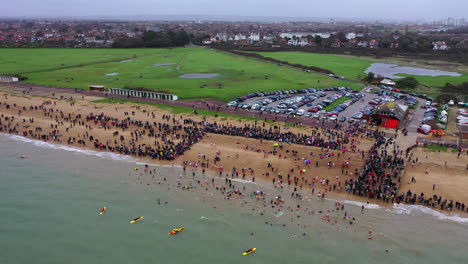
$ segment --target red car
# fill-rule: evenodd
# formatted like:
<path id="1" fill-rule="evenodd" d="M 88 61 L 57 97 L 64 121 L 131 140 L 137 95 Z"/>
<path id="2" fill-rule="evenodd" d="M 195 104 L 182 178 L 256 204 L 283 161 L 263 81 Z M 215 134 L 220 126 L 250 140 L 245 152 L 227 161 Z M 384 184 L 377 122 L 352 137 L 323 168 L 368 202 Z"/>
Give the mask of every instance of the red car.
<path id="1" fill-rule="evenodd" d="M 420 128 L 419 129 L 418 127 L 417 132 L 420 133 L 427 135 L 430 133 L 430 130 L 426 131 Z"/>
<path id="2" fill-rule="evenodd" d="M 309 109 L 306 111 L 315 113 L 318 112 L 320 109 L 318 107 L 313 107 Z"/>

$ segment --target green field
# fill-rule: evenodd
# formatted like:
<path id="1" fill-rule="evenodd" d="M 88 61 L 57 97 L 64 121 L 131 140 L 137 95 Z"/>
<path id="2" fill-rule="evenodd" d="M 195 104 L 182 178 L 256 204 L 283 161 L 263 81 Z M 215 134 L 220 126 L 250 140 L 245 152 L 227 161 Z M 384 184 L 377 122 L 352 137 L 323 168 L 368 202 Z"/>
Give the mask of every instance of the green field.
<path id="1" fill-rule="evenodd" d="M 347 79 L 352 80 L 362 80 L 367 75 L 363 72 L 373 63 L 376 62 L 397 64 L 401 66 L 407 66 L 416 67 L 438 69 L 435 67 L 429 67 L 422 61 L 397 59 L 393 58 L 387 59 L 376 59 L 368 57 L 359 57 L 311 53 L 303 52 L 254 52 L 263 56 L 284 61 L 288 61 L 289 63 L 300 64 L 307 66 L 315 66 L 333 71 L 336 75 L 343 76 Z M 424 86 L 432 88 L 436 88 L 444 86 L 447 83 L 451 83 L 457 85 L 468 81 L 468 72 L 454 70 L 464 75 L 458 77 L 448 76 L 428 76 L 401 74 L 397 76 L 411 76 L 415 78 Z M 449 69 L 438 68 L 441 70 L 445 70 L 452 71 Z M 455 64 L 451 62 L 445 62 L 447 64 Z M 443 62 L 437 61 L 443 66 Z M 461 68 L 466 70 L 466 67 L 459 67 Z M 414 62 L 411 65 L 408 61 Z M 436 89 L 434 93 L 438 93 Z"/>
<path id="2" fill-rule="evenodd" d="M 364 70 L 368 68 L 372 64 L 371 60 L 349 57 L 313 53 L 299 52 L 254 52 L 263 56 L 296 64 L 300 64 L 306 66 L 315 66 L 333 71 L 336 75 L 343 76 L 347 79 L 352 80 L 359 80 L 365 77 Z"/>
<path id="3" fill-rule="evenodd" d="M 327 112 L 332 110 L 335 106 L 337 106 L 342 103 L 346 101 L 351 99 L 351 97 L 344 96 L 340 98 L 335 101 L 329 105 L 323 108 L 323 110 L 327 111 Z"/>
<path id="4" fill-rule="evenodd" d="M 87 89 L 89 85 L 104 85 L 108 88 L 121 88 L 125 86 L 136 86 L 159 90 L 165 90 L 178 95 L 181 100 L 214 98 L 224 101 L 256 91 L 273 91 L 281 89 L 295 89 L 307 87 L 320 88 L 335 86 L 350 86 L 354 88 L 360 86 L 287 67 L 281 67 L 274 64 L 218 51 L 200 48 L 178 48 L 176 49 L 2 49 L 0 55 L 0 74 L 19 74 L 28 77 L 27 83 L 73 88 Z M 217 73 L 221 75 L 211 79 L 182 79 L 177 77 L 187 73 Z M 169 66 L 153 66 L 159 63 L 176 63 Z M 114 76 L 105 76 L 110 73 L 119 73 Z M 122 62 L 122 60 L 132 60 L 129 62 Z"/>

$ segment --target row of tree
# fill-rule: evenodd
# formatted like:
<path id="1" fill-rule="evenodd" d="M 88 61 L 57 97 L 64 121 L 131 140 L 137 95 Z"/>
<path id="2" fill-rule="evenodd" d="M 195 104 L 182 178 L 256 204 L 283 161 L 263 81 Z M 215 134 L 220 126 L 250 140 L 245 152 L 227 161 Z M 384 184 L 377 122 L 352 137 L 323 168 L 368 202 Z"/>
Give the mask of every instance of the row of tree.
<path id="1" fill-rule="evenodd" d="M 153 48 L 174 47 L 188 45 L 191 41 L 191 37 L 195 37 L 193 35 L 189 35 L 187 32 L 183 31 L 176 32 L 170 31 L 158 31 L 158 32 L 150 30 L 151 31 L 145 31 L 141 37 L 132 37 L 122 38 L 116 39 L 113 43 L 112 47 L 117 48 Z"/>

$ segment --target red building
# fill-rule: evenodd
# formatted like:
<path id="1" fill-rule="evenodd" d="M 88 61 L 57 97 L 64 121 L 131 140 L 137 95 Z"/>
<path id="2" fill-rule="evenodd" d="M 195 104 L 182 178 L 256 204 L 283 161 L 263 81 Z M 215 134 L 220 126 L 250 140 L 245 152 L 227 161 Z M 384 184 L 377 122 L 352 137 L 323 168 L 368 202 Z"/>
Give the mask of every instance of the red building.
<path id="1" fill-rule="evenodd" d="M 399 127 L 401 122 L 407 117 L 408 110 L 408 106 L 398 104 L 395 102 L 387 102 L 372 112 L 371 117 L 372 120 L 383 127 L 388 128 L 393 128 L 395 129 Z"/>

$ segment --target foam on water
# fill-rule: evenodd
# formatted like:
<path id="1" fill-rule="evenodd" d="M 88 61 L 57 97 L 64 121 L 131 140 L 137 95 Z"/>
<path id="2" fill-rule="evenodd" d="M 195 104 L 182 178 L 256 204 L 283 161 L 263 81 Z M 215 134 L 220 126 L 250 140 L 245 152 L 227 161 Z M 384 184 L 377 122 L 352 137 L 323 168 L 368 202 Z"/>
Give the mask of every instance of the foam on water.
<path id="1" fill-rule="evenodd" d="M 179 165 L 171 164 L 167 165 L 151 163 L 141 162 L 136 162 L 137 165 L 142 165 L 140 166 L 146 165 L 156 167 L 160 167 L 177 168 L 183 168 L 183 166 Z"/>
<path id="2" fill-rule="evenodd" d="M 231 181 L 233 181 L 243 183 L 248 183 L 257 184 L 254 182 L 242 179 L 231 179 Z"/>
<path id="3" fill-rule="evenodd" d="M 86 155 L 96 156 L 109 159 L 116 160 L 131 162 L 137 162 L 132 157 L 120 154 L 113 153 L 109 152 L 100 152 L 76 147 L 72 147 L 64 145 L 56 144 L 35 140 L 20 136 L 1 133 L 0 134 L 5 136 L 16 141 L 24 142 L 27 143 L 31 143 L 36 146 L 45 148 L 61 150 L 80 153 Z"/>
<path id="4" fill-rule="evenodd" d="M 345 200 L 341 200 L 342 203 L 347 204 L 355 205 L 360 207 L 364 206 L 364 208 L 369 209 L 379 209 L 380 207 L 379 205 L 370 203 L 364 203 L 355 201 Z"/>
<path id="5" fill-rule="evenodd" d="M 22 136 L 0 133 L 0 135 L 3 135 L 13 140 L 27 143 L 31 143 L 36 146 L 45 148 L 61 150 L 80 153 L 85 155 L 96 156 L 103 158 L 114 160 L 124 161 L 137 164 L 141 166 L 145 165 L 157 167 L 164 167 L 179 168 L 183 167 L 179 165 L 163 165 L 151 163 L 140 162 L 131 157 L 126 155 L 109 152 L 102 152 L 86 149 L 75 147 L 65 146 L 67 145 L 56 144 L 30 139 Z"/>
<path id="6" fill-rule="evenodd" d="M 462 217 L 458 215 L 447 215 L 445 214 L 424 206 L 420 205 L 411 205 L 399 204 L 395 204 L 394 203 L 393 208 L 391 211 L 397 214 L 402 215 L 419 215 L 423 214 L 430 215 L 440 220 L 447 220 L 462 223 L 468 224 L 468 218 Z"/>

